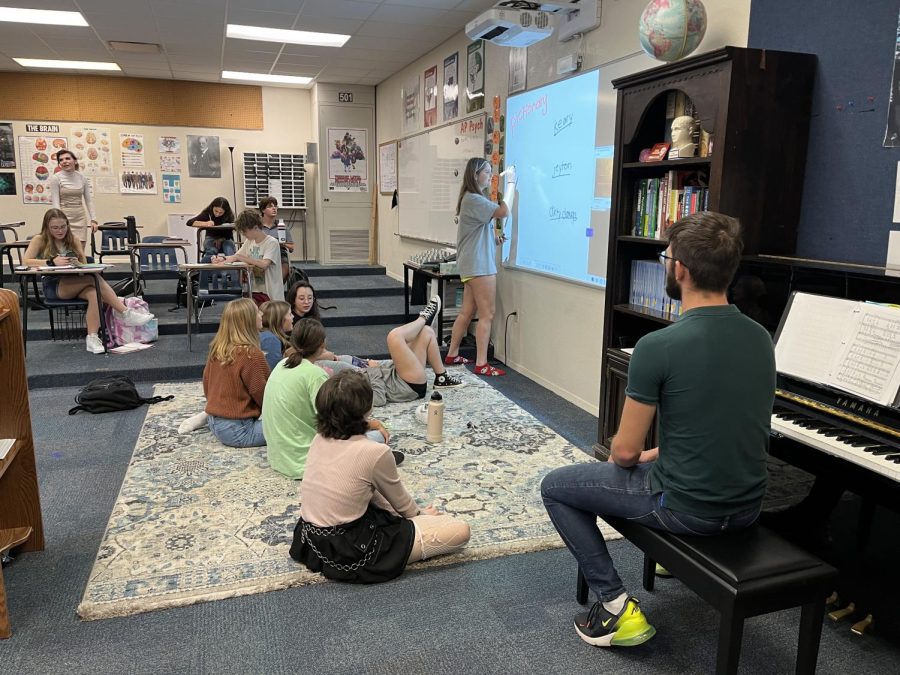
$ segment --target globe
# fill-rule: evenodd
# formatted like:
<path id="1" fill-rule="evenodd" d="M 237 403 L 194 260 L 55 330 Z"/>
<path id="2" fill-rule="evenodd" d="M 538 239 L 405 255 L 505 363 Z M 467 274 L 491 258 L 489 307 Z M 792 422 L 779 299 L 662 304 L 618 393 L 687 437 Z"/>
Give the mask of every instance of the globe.
<path id="1" fill-rule="evenodd" d="M 645 52 L 655 59 L 670 62 L 683 58 L 695 50 L 704 37 L 707 25 L 707 17 L 705 8 L 701 0 L 651 0 L 642 13 L 639 23 L 639 33 L 641 45 Z"/>

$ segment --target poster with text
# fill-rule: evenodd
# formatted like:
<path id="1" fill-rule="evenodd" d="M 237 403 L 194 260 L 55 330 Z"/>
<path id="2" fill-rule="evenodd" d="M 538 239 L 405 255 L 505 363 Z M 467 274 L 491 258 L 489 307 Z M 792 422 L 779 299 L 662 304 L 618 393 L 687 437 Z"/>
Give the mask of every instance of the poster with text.
<path id="1" fill-rule="evenodd" d="M 176 173 L 164 173 L 161 175 L 162 185 L 163 203 L 181 203 L 181 175 Z"/>
<path id="2" fill-rule="evenodd" d="M 160 154 L 166 153 L 175 154 L 181 152 L 181 142 L 179 137 L 171 136 L 160 136 L 159 141 L 158 150 Z"/>
<path id="3" fill-rule="evenodd" d="M 78 161 L 80 173 L 91 176 L 114 176 L 112 164 L 112 134 L 108 128 L 92 127 L 72 127 L 72 143 L 69 149 L 73 151 Z"/>
<path id="4" fill-rule="evenodd" d="M 120 194 L 157 194 L 157 190 L 155 173 L 151 171 L 140 171 L 126 170 L 119 173 L 119 190 Z"/>
<path id="5" fill-rule="evenodd" d="M 22 182 L 23 202 L 27 204 L 42 204 L 47 205 L 52 203 L 48 182 L 50 175 L 58 169 L 56 158 L 56 151 L 68 147 L 68 138 L 58 136 L 19 136 L 19 165 Z"/>
<path id="6" fill-rule="evenodd" d="M 328 191 L 335 191 L 368 192 L 368 158 L 369 154 L 366 129 L 358 129 L 327 128 L 328 165 Z"/>
<path id="7" fill-rule="evenodd" d="M 527 48 L 511 48 L 509 51 L 509 62 L 508 93 L 509 95 L 526 90 L 527 68 Z"/>
<path id="8" fill-rule="evenodd" d="M 402 88 L 401 94 L 403 102 L 403 120 L 402 129 L 405 133 L 417 130 L 418 126 L 419 96 L 419 77 L 416 75 L 410 77 L 404 84 Z"/>
<path id="9" fill-rule="evenodd" d="M 95 177 L 92 181 L 95 194 L 119 194 L 118 180 L 118 176 L 109 176 L 105 177 L 101 176 L 99 177 Z"/>
<path id="10" fill-rule="evenodd" d="M 485 56 L 484 42 L 480 40 L 469 45 L 467 49 L 466 106 L 467 114 L 483 109 L 484 105 L 484 78 Z"/>
<path id="11" fill-rule="evenodd" d="M 0 172 L 0 196 L 13 196 L 17 195 L 16 188 L 15 172 Z"/>
<path id="12" fill-rule="evenodd" d="M 426 128 L 437 124 L 437 66 L 433 66 L 426 70 L 424 76 L 424 93 L 425 97 L 424 110 L 424 125 Z"/>
<path id="13" fill-rule="evenodd" d="M 187 135 L 189 176 L 199 178 L 221 178 L 221 170 L 219 136 L 201 136 Z"/>
<path id="14" fill-rule="evenodd" d="M 160 171 L 168 173 L 181 173 L 182 170 L 181 155 L 165 154 L 160 154 Z"/>
<path id="15" fill-rule="evenodd" d="M 13 134 L 12 123 L 0 123 L 0 168 L 8 169 L 9 168 L 16 168 L 14 135 Z"/>
<path id="16" fill-rule="evenodd" d="M 397 163 L 398 155 L 398 147 L 397 142 L 390 142 L 379 146 L 379 190 L 381 194 L 392 194 L 397 188 L 397 179 L 398 167 Z"/>
<path id="17" fill-rule="evenodd" d="M 455 119 L 458 115 L 458 99 L 459 95 L 458 76 L 458 69 L 459 53 L 457 52 L 452 55 L 444 59 L 443 68 L 443 117 L 444 121 Z"/>
<path id="18" fill-rule="evenodd" d="M 145 165 L 145 153 L 144 138 L 143 134 L 127 133 L 119 133 L 121 160 L 122 168 L 143 168 Z"/>

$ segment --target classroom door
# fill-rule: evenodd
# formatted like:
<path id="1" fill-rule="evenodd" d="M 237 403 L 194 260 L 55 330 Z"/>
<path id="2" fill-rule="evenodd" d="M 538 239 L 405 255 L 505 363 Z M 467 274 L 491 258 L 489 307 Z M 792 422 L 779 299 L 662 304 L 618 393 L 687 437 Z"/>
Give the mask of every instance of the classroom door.
<path id="1" fill-rule="evenodd" d="M 320 252 L 319 258 L 325 264 L 370 263 L 370 248 L 373 206 L 373 197 L 376 193 L 374 119 L 374 107 L 369 105 L 324 103 L 319 106 L 319 136 L 320 158 L 319 187 L 321 196 L 322 230 L 319 242 Z"/>

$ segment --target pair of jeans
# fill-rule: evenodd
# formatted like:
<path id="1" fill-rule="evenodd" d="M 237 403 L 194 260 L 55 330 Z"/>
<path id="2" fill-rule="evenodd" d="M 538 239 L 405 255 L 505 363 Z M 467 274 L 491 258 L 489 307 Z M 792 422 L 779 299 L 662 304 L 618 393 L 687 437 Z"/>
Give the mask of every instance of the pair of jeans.
<path id="1" fill-rule="evenodd" d="M 230 419 L 208 415 L 208 428 L 218 440 L 227 446 L 240 448 L 265 446 L 266 442 L 263 433 L 262 419 Z"/>
<path id="2" fill-rule="evenodd" d="M 651 462 L 626 468 L 610 463 L 597 462 L 562 467 L 549 473 L 541 483 L 542 499 L 555 528 L 579 564 L 589 586 L 601 601 L 610 601 L 620 596 L 625 590 L 596 522 L 598 516 L 618 516 L 652 528 L 679 534 L 707 536 L 744 528 L 752 524 L 759 515 L 761 503 L 731 515 L 712 518 L 698 517 L 664 507 L 664 493 L 654 493 L 650 486 Z"/>
<path id="3" fill-rule="evenodd" d="M 237 252 L 236 243 L 231 239 L 227 239 L 216 237 L 206 236 L 204 239 L 201 260 L 202 264 L 211 262 L 212 258 L 217 255 L 223 255 L 228 256 L 233 255 Z"/>

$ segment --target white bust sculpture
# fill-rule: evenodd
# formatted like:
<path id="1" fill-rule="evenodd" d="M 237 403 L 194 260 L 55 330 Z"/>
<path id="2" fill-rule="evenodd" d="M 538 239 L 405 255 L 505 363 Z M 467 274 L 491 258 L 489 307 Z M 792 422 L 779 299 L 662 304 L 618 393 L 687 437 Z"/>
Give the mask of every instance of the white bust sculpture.
<path id="1" fill-rule="evenodd" d="M 670 158 L 686 158 L 693 157 L 696 152 L 696 146 L 693 141 L 692 131 L 695 123 L 694 119 L 690 116 L 679 116 L 674 119 L 671 126 L 672 148 L 670 152 Z"/>

